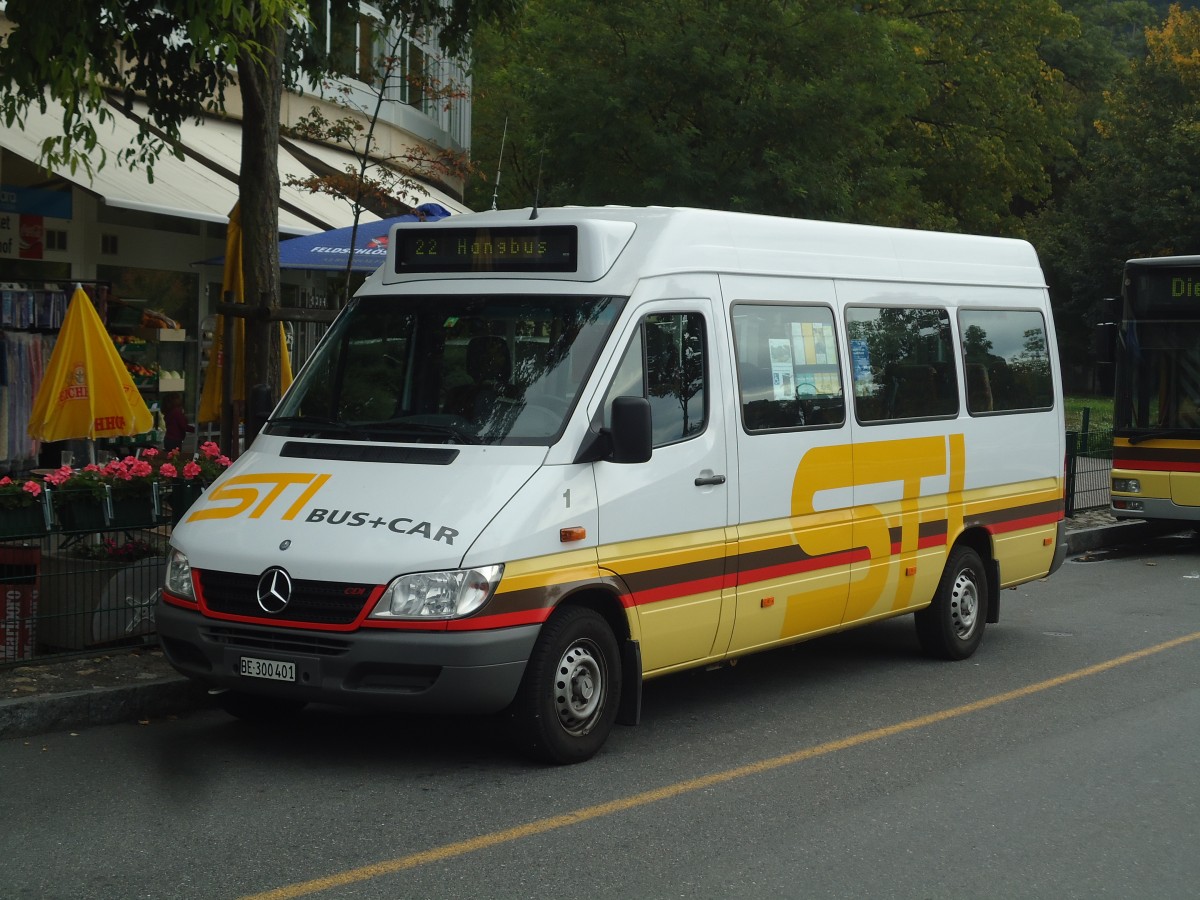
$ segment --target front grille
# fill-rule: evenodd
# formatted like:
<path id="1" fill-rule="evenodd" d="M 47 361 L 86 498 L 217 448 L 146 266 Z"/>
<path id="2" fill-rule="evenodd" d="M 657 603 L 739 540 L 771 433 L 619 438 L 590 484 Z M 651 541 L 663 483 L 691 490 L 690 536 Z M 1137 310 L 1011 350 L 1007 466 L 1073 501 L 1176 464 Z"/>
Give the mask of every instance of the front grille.
<path id="1" fill-rule="evenodd" d="M 258 605 L 257 592 L 260 576 L 204 570 L 200 574 L 201 589 L 207 608 L 217 613 L 317 625 L 345 625 L 356 621 L 373 590 L 373 585 L 293 579 L 291 598 L 283 611 L 269 615 Z"/>
<path id="2" fill-rule="evenodd" d="M 223 626 L 211 626 L 204 629 L 204 637 L 212 642 L 233 648 L 250 651 L 272 651 L 323 656 L 340 656 L 349 651 L 351 645 L 349 641 L 321 636 L 289 632 L 267 633 Z"/>

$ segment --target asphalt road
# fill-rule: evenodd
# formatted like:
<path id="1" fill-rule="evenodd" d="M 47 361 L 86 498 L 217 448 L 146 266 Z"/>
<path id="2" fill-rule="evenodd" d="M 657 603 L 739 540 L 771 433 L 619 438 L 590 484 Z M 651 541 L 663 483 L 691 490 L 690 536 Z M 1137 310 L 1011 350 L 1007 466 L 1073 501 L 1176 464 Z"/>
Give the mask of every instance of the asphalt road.
<path id="1" fill-rule="evenodd" d="M 0 741 L 0 898 L 315 896 L 337 898 L 753 898 L 778 897 L 1001 898 L 1194 897 L 1200 880 L 1200 543 L 1189 537 L 1167 537 L 1068 564 L 1051 579 L 1004 593 L 1002 616 L 975 657 L 962 663 L 932 662 L 919 655 L 908 618 L 743 660 L 737 667 L 670 677 L 647 685 L 642 726 L 618 729 L 600 755 L 582 766 L 545 769 L 508 750 L 491 720 L 390 718 L 317 710 L 274 730 L 249 727 L 211 711 L 151 724 L 109 726 Z"/>

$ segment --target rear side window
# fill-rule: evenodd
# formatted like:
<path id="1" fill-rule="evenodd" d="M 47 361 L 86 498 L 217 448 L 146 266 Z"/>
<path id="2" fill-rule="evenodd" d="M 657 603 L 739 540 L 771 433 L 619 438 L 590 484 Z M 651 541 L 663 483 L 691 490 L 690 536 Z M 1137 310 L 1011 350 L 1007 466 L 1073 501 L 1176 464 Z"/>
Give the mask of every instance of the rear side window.
<path id="1" fill-rule="evenodd" d="M 751 433 L 808 427 L 840 425 L 844 420 L 843 390 L 837 342 L 832 311 L 828 307 L 775 304 L 737 303 L 732 309 L 742 418 L 744 429 Z"/>
<path id="2" fill-rule="evenodd" d="M 968 412 L 973 415 L 985 415 L 989 413 L 1051 408 L 1053 404 L 1053 387 L 1046 329 L 1042 313 L 1032 310 L 962 310 L 959 314 L 959 325 L 962 342 Z"/>
<path id="3" fill-rule="evenodd" d="M 958 412 L 958 394 L 955 356 L 948 311 L 938 308 L 884 307 L 851 307 L 846 310 L 847 330 L 853 372 L 855 412 L 860 423 L 876 423 L 895 420 L 954 417 Z"/>

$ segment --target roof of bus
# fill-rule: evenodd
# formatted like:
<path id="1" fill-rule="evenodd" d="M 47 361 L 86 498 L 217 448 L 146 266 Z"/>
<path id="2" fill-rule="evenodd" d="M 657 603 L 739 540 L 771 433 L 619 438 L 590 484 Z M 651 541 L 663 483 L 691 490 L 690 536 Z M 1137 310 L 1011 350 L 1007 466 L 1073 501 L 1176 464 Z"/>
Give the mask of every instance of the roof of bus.
<path id="1" fill-rule="evenodd" d="M 538 209 L 535 220 L 539 226 L 585 222 L 632 222 L 636 231 L 608 274 L 638 277 L 675 272 L 696 271 L 981 284 L 1003 284 L 1045 287 L 1045 280 L 1034 248 L 1024 240 L 798 219 L 692 208 L 604 206 Z M 467 214 L 401 228 L 529 226 L 532 208 Z"/>
<path id="2" fill-rule="evenodd" d="M 1188 255 L 1186 256 L 1170 256 L 1130 259 L 1126 261 L 1126 266 L 1200 266 L 1200 255 Z"/>

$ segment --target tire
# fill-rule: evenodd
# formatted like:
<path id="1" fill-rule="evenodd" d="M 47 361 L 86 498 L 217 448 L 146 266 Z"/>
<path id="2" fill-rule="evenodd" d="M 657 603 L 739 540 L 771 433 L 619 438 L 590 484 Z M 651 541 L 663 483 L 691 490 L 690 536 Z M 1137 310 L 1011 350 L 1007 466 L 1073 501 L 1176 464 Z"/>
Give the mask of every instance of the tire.
<path id="1" fill-rule="evenodd" d="M 216 695 L 215 700 L 218 706 L 231 716 L 247 722 L 276 722 L 296 715 L 307 705 L 306 701 L 284 699 L 232 690 L 227 690 Z"/>
<path id="2" fill-rule="evenodd" d="M 959 545 L 952 550 L 931 604 L 915 614 L 916 629 L 920 645 L 927 654 L 941 659 L 960 660 L 970 657 L 982 641 L 989 605 L 989 587 L 986 570 L 978 553 L 969 547 Z"/>
<path id="3" fill-rule="evenodd" d="M 513 707 L 514 719 L 519 742 L 538 759 L 557 764 L 578 763 L 591 758 L 602 746 L 610 733 L 617 714 L 622 686 L 619 646 L 612 630 L 601 614 L 585 607 L 568 607 L 555 613 L 543 627 L 529 660 L 523 680 Z"/>

